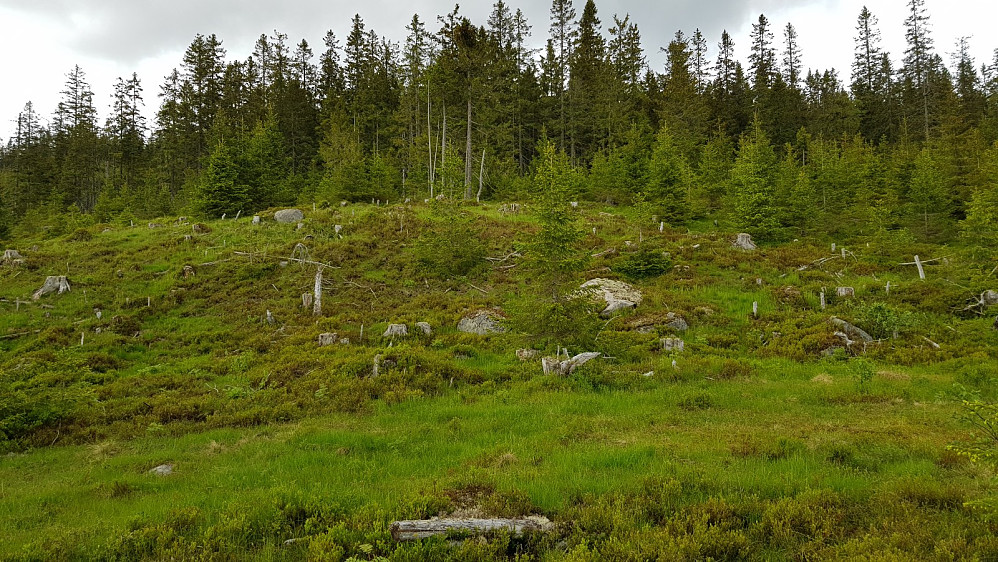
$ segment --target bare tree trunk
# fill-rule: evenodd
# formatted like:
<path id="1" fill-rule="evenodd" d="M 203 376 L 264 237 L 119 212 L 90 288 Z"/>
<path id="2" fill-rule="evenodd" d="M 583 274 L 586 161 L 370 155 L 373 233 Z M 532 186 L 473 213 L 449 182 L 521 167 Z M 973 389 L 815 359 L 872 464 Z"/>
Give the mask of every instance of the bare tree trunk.
<path id="1" fill-rule="evenodd" d="M 471 200 L 472 190 L 471 184 L 472 176 L 472 105 L 470 91 L 467 103 L 467 122 L 465 164 L 465 194 L 464 199 Z"/>
<path id="2" fill-rule="evenodd" d="M 429 81 L 427 81 L 427 130 L 428 152 L 428 179 L 431 199 L 433 198 L 434 182 L 434 162 L 432 138 L 431 111 L 431 107 Z"/>
<path id="3" fill-rule="evenodd" d="M 483 190 L 483 178 L 484 174 L 485 158 L 486 150 L 484 147 L 483 150 L 481 164 L 479 178 L 479 186 L 478 191 L 476 197 L 476 202 L 480 202 L 480 198 Z"/>
<path id="4" fill-rule="evenodd" d="M 313 309 L 313 316 L 321 316 L 322 312 L 322 290 L 323 268 L 320 266 L 317 271 L 315 278 L 314 288 Z"/>

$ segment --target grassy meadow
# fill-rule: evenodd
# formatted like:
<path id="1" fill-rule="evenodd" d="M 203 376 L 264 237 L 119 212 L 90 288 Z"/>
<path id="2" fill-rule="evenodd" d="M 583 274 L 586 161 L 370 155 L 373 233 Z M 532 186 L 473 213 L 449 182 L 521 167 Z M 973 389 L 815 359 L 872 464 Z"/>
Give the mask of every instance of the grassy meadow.
<path id="1" fill-rule="evenodd" d="M 520 256 L 538 225 L 530 211 L 508 214 L 497 205 L 418 205 L 307 208 L 302 226 L 241 218 L 202 225 L 162 218 L 158 225 L 92 224 L 71 217 L 12 240 L 25 262 L 0 267 L 0 559 L 521 560 L 817 560 L 998 560 L 998 522 L 978 503 L 995 495 L 994 470 L 950 449 L 973 438 L 963 399 L 994 400 L 998 358 L 992 317 L 964 310 L 971 297 L 997 285 L 990 263 L 968 248 L 931 246 L 888 233 L 846 240 L 802 240 L 745 251 L 732 247 L 735 233 L 704 222 L 685 230 L 662 229 L 633 209 L 585 207 L 575 212 L 589 260 L 575 281 L 601 277 L 627 280 L 645 296 L 635 311 L 597 323 L 585 346 L 529 336 L 516 328 L 516 311 L 531 307 L 532 274 Z M 397 543 L 388 532 L 392 521 L 442 515 L 509 517 L 544 515 L 556 525 L 551 533 Z M 564 344 L 571 352 L 598 351 L 605 355 L 568 376 L 542 375 L 539 358 L 521 363 L 514 351 L 531 347 L 551 355 Z M 481 309 L 507 310 L 514 330 L 481 337 L 456 331 L 460 317 Z M 855 323 L 878 340 L 864 349 L 845 349 L 829 320 L 833 315 Z M 325 265 L 322 317 L 303 308 L 301 295 L 312 291 L 317 262 Z M 380 337 L 389 324 L 426 322 L 434 332 L 390 340 Z M 30 299 L 48 275 L 67 275 L 72 292 Z M 682 337 L 684 352 L 662 352 L 661 338 Z M 687 332 L 666 328 L 670 311 L 689 321 Z M 320 333 L 335 333 L 351 343 L 319 347 Z M 910 264 L 915 253 L 929 261 L 925 282 Z M 163 463 L 174 466 L 168 477 L 149 473 Z M 835 287 L 853 287 L 855 297 L 837 297 Z"/>

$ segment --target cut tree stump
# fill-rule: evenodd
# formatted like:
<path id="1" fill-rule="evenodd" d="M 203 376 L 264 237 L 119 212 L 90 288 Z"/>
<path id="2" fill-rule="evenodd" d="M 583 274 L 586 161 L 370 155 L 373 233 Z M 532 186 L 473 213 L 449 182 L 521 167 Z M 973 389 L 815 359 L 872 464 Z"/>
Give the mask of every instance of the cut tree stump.
<path id="1" fill-rule="evenodd" d="M 542 358 L 542 368 L 544 374 L 556 374 L 565 376 L 570 375 L 579 367 L 592 360 L 601 356 L 602 354 L 598 352 L 587 352 L 575 356 L 570 359 L 560 361 L 556 358 L 546 357 Z"/>
<path id="2" fill-rule="evenodd" d="M 66 276 L 48 276 L 45 281 L 42 287 L 33 294 L 32 299 L 36 301 L 47 294 L 55 293 L 61 294 L 72 290 Z"/>
<path id="3" fill-rule="evenodd" d="M 391 526 L 391 533 L 394 540 L 399 541 L 413 541 L 439 535 L 464 534 L 478 535 L 490 532 L 501 531 L 507 531 L 514 535 L 521 535 L 525 532 L 547 532 L 553 529 L 553 524 L 547 519 L 543 517 L 530 517 L 519 519 L 440 519 L 396 521 Z"/>

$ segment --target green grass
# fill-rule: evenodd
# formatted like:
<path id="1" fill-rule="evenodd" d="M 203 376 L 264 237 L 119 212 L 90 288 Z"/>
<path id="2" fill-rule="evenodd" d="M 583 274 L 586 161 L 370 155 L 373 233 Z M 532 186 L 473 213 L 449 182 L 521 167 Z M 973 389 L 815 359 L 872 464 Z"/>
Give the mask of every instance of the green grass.
<path id="1" fill-rule="evenodd" d="M 455 332 L 458 319 L 468 311 L 503 306 L 532 279 L 524 267 L 486 267 L 455 277 L 439 276 L 419 265 L 416 240 L 449 232 L 426 207 L 377 209 L 363 205 L 309 213 L 305 228 L 218 220 L 188 242 L 189 225 L 153 229 L 120 225 L 87 225 L 91 239 L 51 231 L 43 240 L 14 240 L 28 264 L 0 270 L 0 432 L 0 559 L 147 558 L 307 559 L 386 556 L 395 559 L 655 559 L 797 559 L 874 557 L 987 559 L 998 555 L 995 524 L 963 503 L 995 493 L 991 472 L 945 450 L 969 433 L 956 419 L 955 383 L 994 398 L 998 355 L 988 319 L 955 314 L 966 295 L 988 284 L 985 272 L 958 252 L 923 284 L 877 241 L 845 241 L 857 259 L 798 271 L 829 252 L 822 241 L 769 246 L 749 255 L 730 247 L 730 236 L 704 224 L 702 232 L 657 231 L 629 209 L 581 210 L 585 251 L 619 250 L 590 262 L 580 279 L 610 276 L 638 239 L 670 253 L 677 270 L 638 283 L 645 299 L 635 311 L 606 324 L 593 347 L 610 355 L 565 378 L 542 376 L 538 360 L 521 364 L 513 353 L 531 341 L 517 332 L 483 338 Z M 397 546 L 386 534 L 390 521 L 473 508 L 492 516 L 544 514 L 560 525 L 551 537 Z M 859 323 L 871 303 L 884 303 L 914 319 L 899 335 L 867 349 L 879 373 L 861 389 L 846 358 L 821 354 L 837 342 L 826 319 L 833 314 Z M 537 221 L 528 213 L 506 216 L 485 205 L 460 208 L 474 220 L 489 256 L 507 256 L 524 242 Z M 313 259 L 327 263 L 324 315 L 317 319 L 301 308 L 300 294 L 311 290 L 315 267 L 285 264 L 300 241 Z M 430 321 L 435 333 L 388 342 L 379 337 L 388 323 Z M 73 292 L 23 303 L 48 275 L 68 273 Z M 854 285 L 858 297 L 817 306 L 820 289 Z M 687 351 L 670 356 L 658 351 L 661 336 L 680 335 Z M 669 311 L 688 319 L 691 329 L 679 334 L 662 326 Z M 352 345 L 317 348 L 322 331 L 350 338 Z M 175 475 L 163 478 L 147 472 L 161 463 L 175 463 Z M 369 378 L 375 355 L 384 361 L 379 378 Z M 344 224 L 344 239 L 333 236 L 332 224 Z M 931 350 L 922 335 L 942 345 Z M 880 289 L 890 278 L 891 297 Z"/>

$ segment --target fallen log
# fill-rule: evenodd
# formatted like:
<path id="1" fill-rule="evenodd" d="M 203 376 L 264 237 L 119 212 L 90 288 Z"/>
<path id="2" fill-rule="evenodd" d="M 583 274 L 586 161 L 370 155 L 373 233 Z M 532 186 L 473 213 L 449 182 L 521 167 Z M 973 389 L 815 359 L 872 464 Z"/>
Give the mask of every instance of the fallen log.
<path id="1" fill-rule="evenodd" d="M 391 533 L 394 540 L 399 541 L 413 541 L 439 535 L 462 534 L 478 535 L 490 532 L 501 531 L 507 531 L 514 535 L 521 535 L 525 532 L 543 532 L 550 531 L 554 525 L 544 517 L 533 516 L 520 519 L 440 519 L 396 521 L 391 526 Z"/>

